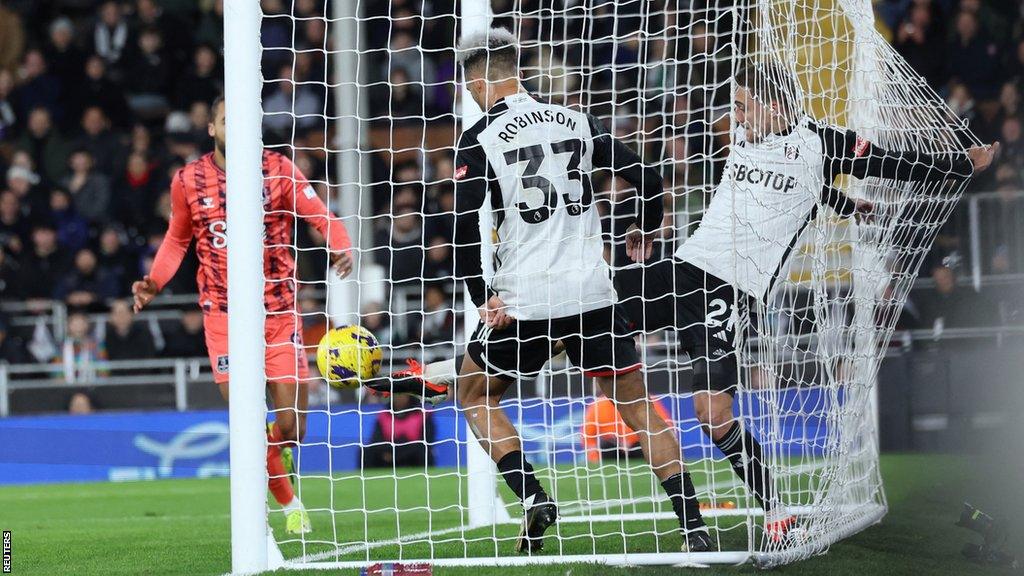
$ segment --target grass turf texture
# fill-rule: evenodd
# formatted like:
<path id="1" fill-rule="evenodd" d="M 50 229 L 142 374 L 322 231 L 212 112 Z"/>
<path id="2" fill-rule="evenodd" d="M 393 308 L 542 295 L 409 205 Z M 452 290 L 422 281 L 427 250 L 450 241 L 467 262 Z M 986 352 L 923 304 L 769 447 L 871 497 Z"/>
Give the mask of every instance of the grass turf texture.
<path id="1" fill-rule="evenodd" d="M 228 485 L 225 479 L 7 487 L 0 489 L 0 528 L 13 531 L 13 574 L 223 574 L 230 569 L 229 544 Z M 1009 550 L 1021 550 L 1021 511 L 1012 476 L 977 459 L 955 456 L 887 455 L 881 460 L 890 502 L 890 513 L 882 523 L 834 546 L 828 554 L 776 570 L 781 574 L 1005 574 L 1004 570 L 970 564 L 960 556 L 960 548 L 974 535 L 952 525 L 965 499 L 986 510 L 1011 519 Z M 366 530 L 374 538 L 395 537 L 398 523 L 394 513 L 385 509 L 396 499 L 393 480 L 360 481 L 350 478 L 334 481 L 335 505 L 366 501 L 368 509 L 380 510 L 364 518 L 362 514 L 336 514 L 335 521 L 339 541 L 362 538 Z M 458 514 L 444 508 L 457 502 L 455 489 L 439 490 L 441 481 L 403 480 L 398 497 L 401 507 L 430 504 L 437 525 L 450 526 Z M 622 549 L 617 524 L 596 524 L 594 528 L 605 536 L 581 538 L 584 525 L 560 525 L 566 553 L 611 552 Z M 500 569 L 507 576 L 560 574 L 612 576 L 622 574 L 680 574 L 680 569 L 664 568 L 626 569 L 580 564 Z M 481 539 L 465 544 L 457 532 L 440 537 L 449 541 L 435 546 L 435 554 L 448 556 L 490 549 L 494 545 Z M 302 480 L 307 506 L 326 505 L 328 480 Z M 402 534 L 427 529 L 423 511 L 402 513 Z M 315 537 L 334 539 L 327 512 L 314 512 Z M 724 548 L 746 547 L 744 530 L 726 529 L 721 536 Z M 630 550 L 655 551 L 655 536 L 651 534 L 630 539 Z M 478 568 L 435 568 L 434 574 L 475 576 L 489 571 Z M 700 574 L 748 574 L 756 572 L 750 565 L 741 567 L 714 567 Z M 663 535 L 658 544 L 662 550 L 678 550 L 679 536 Z M 406 555 L 429 551 L 424 544 L 403 545 Z M 286 558 L 301 553 L 298 544 L 282 545 Z M 271 517 L 278 537 L 284 532 L 279 512 Z M 498 537 L 514 537 L 515 526 L 499 528 Z M 396 547 L 374 549 L 372 557 L 398 551 Z M 634 489 L 641 490 L 650 483 L 636 475 Z M 658 531 L 670 531 L 671 522 L 659 522 Z M 507 554 L 512 542 L 502 541 L 499 549 Z M 307 553 L 328 549 L 310 544 Z M 558 546 L 555 539 L 547 540 L 549 551 Z M 342 500 L 336 496 L 344 490 L 351 496 Z M 731 521 L 722 520 L 720 527 L 726 528 Z M 651 527 L 650 523 L 630 525 Z"/>

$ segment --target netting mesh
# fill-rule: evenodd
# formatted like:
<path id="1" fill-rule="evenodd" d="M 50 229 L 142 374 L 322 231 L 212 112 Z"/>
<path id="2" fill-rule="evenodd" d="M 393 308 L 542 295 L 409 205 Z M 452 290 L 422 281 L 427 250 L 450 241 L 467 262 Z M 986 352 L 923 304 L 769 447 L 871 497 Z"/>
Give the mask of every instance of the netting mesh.
<path id="1" fill-rule="evenodd" d="M 454 147 L 470 103 L 461 99 L 453 48 L 463 27 L 454 2 L 418 1 L 264 3 L 265 144 L 289 155 L 347 225 L 356 247 L 357 275 L 343 282 L 331 281 L 322 240 L 295 223 L 297 317 L 307 339 L 331 325 L 358 323 L 373 332 L 385 350 L 384 371 L 400 370 L 408 357 L 427 364 L 462 355 L 466 341 L 462 287 L 453 273 Z M 766 536 L 762 508 L 694 418 L 689 357 L 674 330 L 644 334 L 637 339 L 650 395 L 662 406 L 678 436 L 719 555 L 705 561 L 740 561 L 753 555 L 766 566 L 804 558 L 880 518 L 886 508 L 879 472 L 873 401 L 874 377 L 903 302 L 930 243 L 961 195 L 964 181 L 940 173 L 922 181 L 842 178 L 835 184 L 851 198 L 871 201 L 871 218 L 842 217 L 817 200 L 768 292 L 732 301 L 739 369 L 735 414 L 760 442 L 780 504 L 798 516 L 803 537 L 779 542 Z M 949 155 L 977 142 L 875 31 L 868 0 L 797 0 L 613 2 L 512 0 L 491 3 L 491 26 L 505 25 L 520 39 L 522 83 L 541 101 L 581 108 L 596 116 L 664 177 L 666 217 L 654 258 L 667 258 L 696 231 L 720 181 L 729 177 L 727 157 L 737 137 L 733 100 L 735 74 L 748 63 L 771 65 L 792 79 L 794 107 L 816 121 L 849 128 L 884 149 Z M 408 398 L 331 392 L 313 373 L 310 406 L 296 399 L 309 431 L 297 448 L 297 493 L 310 513 L 314 532 L 289 537 L 275 512 L 270 520 L 286 558 L 299 563 L 416 559 L 480 561 L 510 556 L 522 508 L 505 485 L 474 483 L 467 448 L 474 440 L 453 403 L 425 409 Z M 610 448 L 586 425 L 600 403 L 595 386 L 559 356 L 536 379 L 514 385 L 501 405 L 522 436 L 524 453 L 560 508 L 561 521 L 547 533 L 545 557 L 629 558 L 636 563 L 680 562 L 678 522 L 650 467 L 638 456 L 636 436 L 620 430 Z M 594 173 L 595 206 L 604 224 L 607 259 L 616 271 L 629 267 L 617 215 L 635 193 L 622 180 Z M 491 504 L 497 494 L 505 511 L 484 524 L 471 521 L 472 509 Z M 793 194 L 819 195 L 804 185 Z M 782 237 L 763 241 L 789 245 Z"/>

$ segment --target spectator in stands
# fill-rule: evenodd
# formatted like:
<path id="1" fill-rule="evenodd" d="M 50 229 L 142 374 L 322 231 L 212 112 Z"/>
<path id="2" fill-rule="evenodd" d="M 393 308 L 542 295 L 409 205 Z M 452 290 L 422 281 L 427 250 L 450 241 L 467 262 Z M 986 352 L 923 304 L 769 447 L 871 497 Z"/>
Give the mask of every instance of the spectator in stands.
<path id="1" fill-rule="evenodd" d="M 64 275 L 54 291 L 54 298 L 65 301 L 69 307 L 77 309 L 86 309 L 95 310 L 100 308 L 106 300 L 113 298 L 117 292 L 117 286 L 116 279 L 105 270 L 99 268 L 95 253 L 86 247 L 75 253 L 73 268 L 70 273 Z"/>
<path id="2" fill-rule="evenodd" d="M 310 87 L 295 83 L 299 80 L 293 77 L 293 68 L 289 65 L 281 66 L 274 89 L 270 96 L 263 101 L 264 119 L 264 127 L 274 132 L 280 137 L 290 140 L 293 128 L 300 133 L 317 128 L 323 121 L 317 116 L 323 114 L 323 102 Z"/>
<path id="3" fill-rule="evenodd" d="M 123 57 L 128 50 L 130 33 L 128 23 L 124 17 L 119 3 L 113 0 L 108 0 L 99 7 L 97 20 L 93 33 L 93 51 L 104 60 L 107 65 L 115 68 L 121 64 Z"/>
<path id="4" fill-rule="evenodd" d="M 51 72 L 57 79 L 62 87 L 61 100 L 62 107 L 66 110 L 70 109 L 68 104 L 77 99 L 77 87 L 82 82 L 85 60 L 85 54 L 74 42 L 74 27 L 70 19 L 66 17 L 59 17 L 52 22 L 49 28 L 49 43 L 47 47 L 45 56 Z M 75 116 L 67 121 L 77 120 L 79 116 Z"/>
<path id="5" fill-rule="evenodd" d="M 61 348 L 61 360 L 63 365 L 68 368 L 65 374 L 68 382 L 85 381 L 93 379 L 98 372 L 95 363 L 106 359 L 106 354 L 101 343 L 97 339 L 94 334 L 89 319 L 84 313 L 77 312 L 69 315 L 65 339 Z"/>
<path id="6" fill-rule="evenodd" d="M 5 6 L 0 5 L 0 69 L 14 72 L 21 58 L 25 43 L 23 21 L 18 14 Z"/>
<path id="7" fill-rule="evenodd" d="M 425 115 L 422 85 L 412 83 L 408 73 L 404 68 L 392 68 L 386 88 L 390 91 L 387 108 L 382 110 L 385 121 L 412 121 L 417 122 Z"/>
<path id="8" fill-rule="evenodd" d="M 132 279 L 138 275 L 138 256 L 126 247 L 120 229 L 108 226 L 100 233 L 97 257 L 100 268 L 106 270 L 112 277 L 116 279 L 117 287 L 116 297 L 122 297 L 128 295 Z"/>
<path id="9" fill-rule="evenodd" d="M 67 253 L 73 253 L 85 246 L 89 236 L 88 222 L 78 214 L 73 204 L 70 196 L 65 190 L 55 189 L 50 193 L 50 220 L 56 229 L 58 244 Z"/>
<path id="10" fill-rule="evenodd" d="M 391 33 L 390 57 L 382 62 L 383 68 L 380 75 L 383 78 L 390 78 L 392 71 L 398 69 L 404 70 L 408 78 L 408 82 L 421 86 L 433 85 L 435 76 L 435 62 L 421 50 L 412 34 L 408 30 L 398 29 Z M 411 17 L 403 22 L 412 22 Z"/>
<path id="11" fill-rule="evenodd" d="M 14 254 L 20 254 L 28 241 L 31 231 L 27 217 L 23 215 L 18 197 L 13 191 L 0 192 L 0 249 L 5 249 Z"/>
<path id="12" fill-rule="evenodd" d="M 128 300 L 115 300 L 111 305 L 104 341 L 104 347 L 108 360 L 123 360 L 153 358 L 156 354 L 156 349 L 152 333 L 146 325 L 140 322 L 134 322 L 131 304 Z"/>
<path id="13" fill-rule="evenodd" d="M 85 415 L 93 413 L 95 409 L 91 396 L 84 392 L 77 392 L 72 394 L 67 403 L 67 412 L 71 415 Z"/>
<path id="14" fill-rule="evenodd" d="M 24 297 L 21 287 L 20 267 L 16 260 L 0 245 L 0 301 L 7 301 L 9 302 L 19 300 Z"/>
<path id="15" fill-rule="evenodd" d="M 391 326 L 390 315 L 383 307 L 381 303 L 373 301 L 366 301 L 362 306 L 360 313 L 361 317 L 360 324 L 376 336 L 380 345 L 385 347 L 394 344 L 405 342 L 404 335 L 399 333 Z"/>
<path id="16" fill-rule="evenodd" d="M 223 92 L 223 84 L 219 67 L 217 54 L 211 46 L 204 44 L 197 47 L 194 52 L 192 66 L 184 77 L 176 80 L 177 88 L 175 101 L 177 109 L 187 109 L 195 102 L 210 103 Z"/>
<path id="17" fill-rule="evenodd" d="M 372 434 L 368 445 L 363 446 L 360 456 L 364 468 L 417 467 L 430 466 L 434 463 L 430 444 L 434 438 L 434 427 L 430 414 L 414 403 L 411 395 L 399 394 L 390 397 L 391 409 L 379 411 L 376 416 Z"/>
<path id="18" fill-rule="evenodd" d="M 424 278 L 440 280 L 453 277 L 454 271 L 453 266 L 452 243 L 451 237 L 438 236 L 434 236 L 430 241 L 425 253 L 424 274 Z"/>
<path id="19" fill-rule="evenodd" d="M 207 7 L 201 8 L 202 14 L 196 31 L 195 38 L 198 43 L 206 44 L 212 46 L 223 46 L 223 18 L 224 0 L 215 0 Z"/>
<path id="20" fill-rule="evenodd" d="M 999 75 L 999 58 L 998 47 L 991 37 L 981 33 L 976 15 L 968 11 L 962 11 L 956 16 L 955 29 L 947 54 L 948 74 L 967 85 L 973 94 L 982 99 L 987 99 L 996 95 Z"/>
<path id="21" fill-rule="evenodd" d="M 50 223 L 40 222 L 35 225 L 32 234 L 32 248 L 24 255 L 20 265 L 21 271 L 25 278 L 31 278 L 32 282 L 27 282 L 22 286 L 26 298 L 35 299 L 51 299 L 53 288 L 59 284 L 67 269 L 66 257 L 59 249 L 56 232 Z"/>
<path id="22" fill-rule="evenodd" d="M 999 94 L 999 104 L 1003 115 L 1011 117 L 1019 117 L 1021 114 L 1021 100 L 1020 87 L 1014 82 L 1010 81 L 1003 84 Z"/>
<path id="23" fill-rule="evenodd" d="M 981 33 L 994 39 L 997 43 L 1001 44 L 1005 42 L 1009 35 L 1010 31 L 1010 24 L 1002 14 L 998 14 L 994 8 L 990 6 L 999 3 L 987 2 L 982 2 L 982 0 L 958 0 L 960 10 L 973 14 L 977 19 Z"/>
<path id="24" fill-rule="evenodd" d="M 941 86 L 945 78 L 946 70 L 943 55 L 945 44 L 944 30 L 940 20 L 936 18 L 936 8 L 934 4 L 925 2 L 917 2 L 912 5 L 906 17 L 895 32 L 893 44 L 896 49 L 918 73 L 925 77 L 931 86 Z"/>
<path id="25" fill-rule="evenodd" d="M 172 65 L 177 68 L 182 67 L 187 59 L 189 50 L 192 45 L 192 31 L 189 25 L 180 21 L 174 14 L 164 10 L 156 0 L 136 0 L 134 29 L 139 30 L 152 29 L 157 31 L 164 40 L 166 54 Z"/>
<path id="26" fill-rule="evenodd" d="M 48 66 L 42 51 L 37 49 L 32 49 L 25 54 L 23 64 L 19 72 L 20 82 L 16 90 L 16 99 L 17 112 L 21 115 L 26 115 L 31 110 L 37 108 L 46 108 L 55 118 L 59 119 L 58 108 L 61 90 L 60 81 L 54 76 L 48 72 Z"/>
<path id="27" fill-rule="evenodd" d="M 144 152 L 132 152 L 128 157 L 127 165 L 124 172 L 115 184 L 114 195 L 119 221 L 141 224 L 151 220 L 160 182 L 154 172 L 156 167 L 149 162 Z"/>
<path id="28" fill-rule="evenodd" d="M 193 140 L 197 142 L 204 142 L 209 141 L 207 133 L 209 123 L 212 122 L 211 110 L 208 102 L 204 101 L 194 101 L 189 108 L 188 116 L 190 127 L 190 133 Z M 315 177 L 314 173 L 302 171 L 310 178 Z"/>
<path id="29" fill-rule="evenodd" d="M 999 163 L 1007 163 L 1018 168 L 1024 164 L 1024 131 L 1022 131 L 1022 123 L 1019 117 L 1011 116 L 1004 119 L 1002 123 L 1000 140 L 1002 145 L 1001 153 L 1002 157 Z"/>
<path id="30" fill-rule="evenodd" d="M 5 363 L 13 364 L 30 363 L 31 359 L 22 340 L 10 332 L 10 328 L 8 320 L 4 315 L 0 315 L 0 364 Z M 4 257 L 0 254 L 0 266 Z M 2 294 L 2 289 L 0 289 L 0 294 Z"/>
<path id="31" fill-rule="evenodd" d="M 75 141 L 74 148 L 89 151 L 94 161 L 96 170 L 107 175 L 117 174 L 124 163 L 124 148 L 119 139 L 110 129 L 110 122 L 100 106 L 90 106 L 84 110 L 81 121 L 81 136 Z"/>
<path id="32" fill-rule="evenodd" d="M 933 267 L 931 274 L 935 285 L 934 290 L 923 294 L 916 299 L 919 306 L 920 321 L 923 327 L 934 329 L 937 334 L 948 328 L 959 328 L 991 325 L 994 319 L 990 308 L 983 295 L 957 285 L 956 273 L 951 267 L 944 265 Z"/>
<path id="33" fill-rule="evenodd" d="M 0 140 L 11 140 L 16 133 L 18 126 L 19 117 L 15 109 L 15 104 L 12 99 L 11 96 L 15 86 L 13 74 L 9 70 L 0 69 Z"/>
<path id="34" fill-rule="evenodd" d="M 32 109 L 27 115 L 27 129 L 16 144 L 16 148 L 28 152 L 34 165 L 45 179 L 51 182 L 58 182 L 66 171 L 69 147 L 66 140 L 59 134 L 53 124 L 52 116 L 49 110 L 41 106 Z"/>
<path id="35" fill-rule="evenodd" d="M 419 282 L 422 275 L 424 255 L 422 221 L 420 215 L 421 206 L 418 196 L 413 187 L 405 186 L 395 192 L 390 229 L 378 230 L 374 246 L 377 247 L 378 262 L 388 271 L 388 277 L 396 287 L 404 283 Z"/>
<path id="36" fill-rule="evenodd" d="M 201 311 L 194 308 L 189 308 L 182 313 L 179 322 L 165 332 L 165 346 L 161 356 L 171 357 L 194 358 L 207 358 L 207 350 L 203 327 L 203 320 Z"/>
<path id="37" fill-rule="evenodd" d="M 582 443 L 589 462 L 597 463 L 603 460 L 613 462 L 622 459 L 643 458 L 639 435 L 624 423 L 613 402 L 602 394 L 587 406 L 581 433 Z M 661 402 L 652 397 L 652 404 L 656 412 L 671 426 L 671 417 Z"/>
<path id="38" fill-rule="evenodd" d="M 95 106 L 101 108 L 115 127 L 124 128 L 128 127 L 130 111 L 123 92 L 107 75 L 107 64 L 100 56 L 92 55 L 86 60 L 85 69 L 85 78 L 82 84 L 76 88 L 75 93 L 76 97 L 73 103 L 69 105 L 69 113 L 75 117 L 80 117 L 85 108 Z"/>
<path id="39" fill-rule="evenodd" d="M 94 171 L 94 160 L 90 151 L 79 149 L 72 153 L 69 162 L 71 173 L 62 180 L 62 186 L 72 194 L 74 209 L 91 224 L 103 224 L 110 218 L 109 209 L 111 196 L 110 179 L 104 174 Z"/>
<path id="40" fill-rule="evenodd" d="M 22 214 L 31 219 L 38 219 L 44 216 L 45 210 L 43 202 L 44 196 L 40 191 L 39 184 L 41 180 L 39 176 L 24 166 L 15 164 L 10 167 L 7 172 L 7 189 L 17 197 Z"/>
<path id="41" fill-rule="evenodd" d="M 158 118 L 165 114 L 169 107 L 169 101 L 165 95 L 171 78 L 171 69 L 163 50 L 163 39 L 159 30 L 155 28 L 144 28 L 139 35 L 138 47 L 127 60 L 126 65 L 127 76 L 124 82 L 128 92 L 129 107 L 140 117 L 146 119 Z"/>
<path id="42" fill-rule="evenodd" d="M 423 310 L 420 325 L 420 342 L 427 344 L 447 342 L 453 341 L 455 321 L 454 303 L 439 284 L 428 284 L 425 289 L 423 296 Z"/>
<path id="43" fill-rule="evenodd" d="M 964 84 L 955 81 L 950 83 L 947 104 L 957 117 L 962 120 L 972 123 L 977 114 L 976 103 L 968 88 Z"/>

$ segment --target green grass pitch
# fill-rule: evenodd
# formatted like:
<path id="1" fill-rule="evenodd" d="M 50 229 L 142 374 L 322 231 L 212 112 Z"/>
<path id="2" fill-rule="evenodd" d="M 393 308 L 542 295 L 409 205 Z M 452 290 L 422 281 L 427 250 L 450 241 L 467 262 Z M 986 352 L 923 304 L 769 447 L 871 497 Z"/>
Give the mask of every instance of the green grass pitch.
<path id="1" fill-rule="evenodd" d="M 13 574 L 222 574 L 229 571 L 228 482 L 224 479 L 8 487 L 0 489 L 0 528 L 13 531 Z M 977 459 L 955 456 L 887 455 L 881 460 L 890 502 L 890 515 L 880 524 L 834 546 L 828 554 L 776 570 L 781 574 L 914 574 L 1006 574 L 1002 569 L 981 567 L 967 562 L 959 552 L 965 542 L 975 539 L 971 533 L 953 526 L 963 499 L 1011 520 L 1011 551 L 1021 549 L 1017 486 L 993 481 L 993 470 Z M 398 483 L 388 478 L 303 479 L 303 499 L 309 508 L 327 507 L 333 487 L 335 515 L 325 510 L 312 512 L 316 536 L 328 541 L 379 540 L 458 524 L 456 476 L 430 480 L 412 474 Z M 558 528 L 564 553 L 613 552 L 622 551 L 621 526 L 613 522 L 590 526 L 598 536 L 585 536 L 583 525 L 562 524 Z M 615 576 L 629 574 L 648 576 L 687 572 L 671 568 L 615 568 L 578 564 L 500 569 L 506 576 L 559 574 Z M 435 536 L 434 556 L 458 556 L 494 550 L 490 530 Z M 643 494 L 652 485 L 647 477 L 637 473 L 628 483 L 618 479 L 611 485 L 560 485 L 564 499 L 586 491 L 593 498 L 613 498 L 622 493 Z M 657 523 L 657 532 L 629 539 L 630 551 L 677 550 L 678 536 L 671 534 L 671 520 Z M 723 548 L 746 548 L 746 533 L 731 520 L 721 519 L 717 524 Z M 286 558 L 335 548 L 322 544 L 282 544 Z M 434 568 L 434 574 L 472 576 L 493 572 L 484 568 Z M 756 572 L 750 565 L 738 567 L 714 567 L 699 574 L 748 574 Z M 515 526 L 498 528 L 499 552 L 508 553 Z M 432 551 L 427 543 L 402 544 L 403 555 L 424 556 Z M 400 509 L 429 505 L 434 524 L 429 526 L 424 510 L 403 511 L 400 519 L 392 509 L 397 498 Z M 370 551 L 371 560 L 398 553 L 398 546 L 384 546 Z M 371 514 L 346 514 L 342 510 L 353 505 L 364 506 Z M 274 513 L 271 521 L 279 538 L 283 531 L 280 514 Z M 343 559 L 366 558 L 366 551 L 349 552 Z M 707 479 L 695 472 L 698 487 Z M 555 539 L 548 539 L 548 547 L 558 546 Z M 652 527 L 650 522 L 635 525 Z"/>

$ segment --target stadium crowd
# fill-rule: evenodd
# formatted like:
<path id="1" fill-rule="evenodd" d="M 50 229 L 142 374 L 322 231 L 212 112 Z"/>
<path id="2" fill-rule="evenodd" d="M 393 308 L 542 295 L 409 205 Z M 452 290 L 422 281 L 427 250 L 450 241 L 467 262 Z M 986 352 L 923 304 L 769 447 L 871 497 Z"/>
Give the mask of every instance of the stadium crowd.
<path id="1" fill-rule="evenodd" d="M 213 148 L 206 131 L 212 100 L 223 91 L 222 0 L 1 0 L 0 7 L 0 298 L 8 312 L 0 317 L 0 361 L 18 362 L 204 355 L 200 317 L 192 302 L 183 298 L 178 320 L 134 321 L 125 303 L 131 282 L 147 271 L 168 224 L 170 178 L 179 167 Z M 1001 140 L 1004 148 L 997 167 L 972 185 L 972 192 L 994 191 L 984 269 L 986 274 L 1024 273 L 1024 200 L 1019 194 L 1024 166 L 1024 18 L 1017 7 L 971 0 L 887 0 L 875 4 L 894 45 L 984 141 Z M 547 71 L 528 83 L 538 91 L 579 95 L 585 87 L 593 111 L 606 115 L 617 107 L 658 111 L 647 130 L 663 131 L 662 149 L 652 151 L 680 185 L 699 184 L 715 176 L 706 162 L 689 162 L 722 132 L 706 116 L 729 101 L 723 90 L 665 91 L 728 70 L 730 55 L 715 46 L 727 32 L 694 1 L 684 41 L 667 46 L 660 40 L 640 44 L 642 1 L 595 2 L 590 37 L 604 39 L 593 43 L 567 42 L 564 52 L 540 48 L 529 53 L 527 68 Z M 439 146 L 424 154 L 369 154 L 373 187 L 373 259 L 396 292 L 408 287 L 416 293 L 417 314 L 393 315 L 393 293 L 363 304 L 366 325 L 395 344 L 449 341 L 456 326 L 451 247 L 453 198 L 451 148 Z M 453 47 L 456 37 L 455 0 L 396 0 L 363 3 L 370 130 L 393 131 L 412 125 L 416 145 L 432 130 L 453 142 L 459 109 Z M 332 47 L 323 0 L 262 0 L 265 132 L 268 145 L 295 145 L 289 152 L 323 198 L 329 197 L 327 182 L 335 182 L 334 128 L 322 122 L 334 112 Z M 509 14 L 514 6 L 531 16 L 516 22 L 500 16 L 495 23 L 517 29 L 524 40 L 581 38 L 578 19 L 543 23 L 534 10 L 554 0 L 495 0 L 494 13 Z M 923 310 L 950 290 L 943 268 L 967 256 L 965 230 L 955 218 L 939 240 L 933 264 L 936 289 L 913 293 Z M 54 300 L 68 307 L 65 334 L 12 328 L 11 316 L 40 313 Z M 302 251 L 297 274 L 300 280 L 322 279 L 327 257 L 322 251 Z M 191 257 L 164 291 L 175 296 L 195 293 L 195 260 Z M 321 245 L 315 231 L 298 226 L 299 247 Z M 323 331 L 323 317 L 308 315 L 307 341 Z M 302 296 L 306 311 L 322 311 L 323 303 L 312 293 Z M 595 73 L 565 73 L 566 62 L 585 62 Z M 609 190 L 610 182 L 595 182 L 597 190 Z M 616 125 L 627 132 L 642 128 Z"/>

